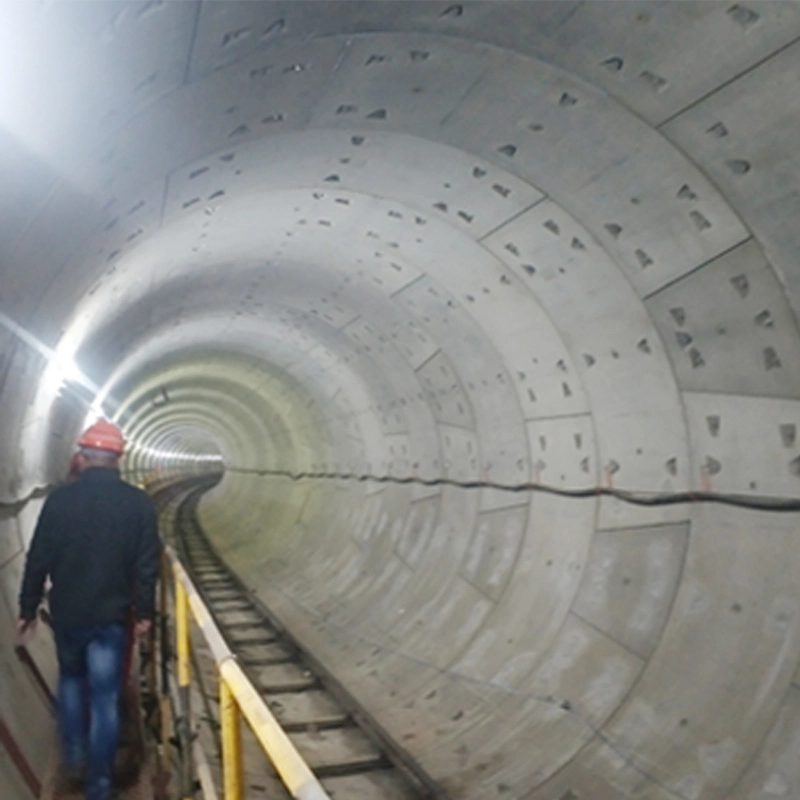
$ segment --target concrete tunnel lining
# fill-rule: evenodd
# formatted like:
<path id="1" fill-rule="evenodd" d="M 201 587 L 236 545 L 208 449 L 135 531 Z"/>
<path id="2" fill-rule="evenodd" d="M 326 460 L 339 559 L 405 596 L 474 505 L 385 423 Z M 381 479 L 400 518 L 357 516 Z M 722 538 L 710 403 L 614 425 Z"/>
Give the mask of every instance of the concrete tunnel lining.
<path id="1" fill-rule="evenodd" d="M 64 60 L 53 89 L 40 88 L 39 116 L 0 118 L 14 201 L 0 204 L 0 310 L 44 344 L 40 353 L 0 327 L 2 413 L 0 551 L 6 629 L 10 629 L 18 577 L 43 486 L 58 479 L 92 398 L 85 387 L 41 386 L 44 370 L 74 361 L 109 398 L 136 444 L 186 458 L 136 457 L 136 468 L 186 469 L 191 456 L 224 452 L 227 474 L 200 506 L 204 524 L 228 560 L 453 798 L 744 800 L 799 796 L 800 640 L 796 516 L 702 504 L 638 507 L 610 498 L 579 500 L 542 494 L 270 476 L 264 470 L 368 474 L 674 492 L 687 490 L 789 498 L 797 497 L 800 350 L 797 325 L 797 123 L 800 7 L 797 3 L 431 3 L 82 3 L 45 7 L 27 35 L 63 59 L 83 47 L 81 61 Z M 0 705 L 32 761 L 42 763 L 45 745 L 31 733 L 45 717 L 5 645 Z M 19 71 L 34 87 L 42 64 L 29 55 Z M 0 759 L 0 787 L 17 779 Z M 35 655 L 53 671 L 46 642 Z M 163 385 L 170 401 L 153 402 Z"/>

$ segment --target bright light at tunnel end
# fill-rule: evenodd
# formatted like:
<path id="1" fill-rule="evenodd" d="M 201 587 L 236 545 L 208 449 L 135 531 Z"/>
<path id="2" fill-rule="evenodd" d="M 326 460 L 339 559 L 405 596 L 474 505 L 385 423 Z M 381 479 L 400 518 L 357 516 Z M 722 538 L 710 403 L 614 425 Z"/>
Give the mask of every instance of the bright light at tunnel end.
<path id="1" fill-rule="evenodd" d="M 223 456 L 218 454 L 189 454 L 171 450 L 167 450 L 140 444 L 134 441 L 129 444 L 129 452 L 149 457 L 159 461 L 180 461 L 192 463 L 210 463 L 222 465 L 224 462 Z"/>

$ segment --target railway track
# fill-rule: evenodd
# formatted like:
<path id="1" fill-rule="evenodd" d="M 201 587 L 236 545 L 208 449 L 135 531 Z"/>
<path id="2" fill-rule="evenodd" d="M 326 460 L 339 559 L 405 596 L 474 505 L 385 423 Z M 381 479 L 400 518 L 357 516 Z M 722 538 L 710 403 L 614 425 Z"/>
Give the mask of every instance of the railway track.
<path id="1" fill-rule="evenodd" d="M 351 800 L 430 800 L 446 796 L 393 742 L 326 670 L 282 629 L 248 588 L 230 571 L 209 542 L 197 519 L 197 505 L 201 496 L 213 483 L 208 480 L 168 492 L 161 498 L 174 504 L 173 527 L 178 552 L 229 646 L 236 653 L 240 664 L 310 767 L 332 798 Z M 216 709 L 215 693 L 207 690 L 202 705 L 207 709 Z M 204 670 L 207 682 L 214 670 Z M 246 764 L 249 771 L 253 759 L 247 759 Z"/>

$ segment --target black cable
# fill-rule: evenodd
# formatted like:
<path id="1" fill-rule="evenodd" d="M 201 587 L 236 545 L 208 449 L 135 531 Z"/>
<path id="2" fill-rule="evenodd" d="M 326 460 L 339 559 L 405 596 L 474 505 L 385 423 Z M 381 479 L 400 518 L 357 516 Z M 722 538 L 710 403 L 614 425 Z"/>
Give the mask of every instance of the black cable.
<path id="1" fill-rule="evenodd" d="M 599 486 L 582 489 L 569 489 L 531 482 L 515 484 L 506 484 L 490 481 L 462 481 L 443 477 L 427 479 L 416 476 L 395 477 L 397 476 L 328 472 L 293 472 L 282 470 L 227 468 L 229 472 L 288 478 L 295 481 L 310 479 L 385 483 L 403 485 L 411 484 L 429 487 L 444 486 L 467 489 L 491 489 L 515 493 L 540 492 L 577 499 L 607 496 L 629 503 L 642 506 L 661 506 L 690 503 L 715 503 L 763 511 L 795 512 L 800 511 L 800 498 L 787 498 L 716 493 L 707 491 L 690 491 L 667 493 L 636 492 Z"/>

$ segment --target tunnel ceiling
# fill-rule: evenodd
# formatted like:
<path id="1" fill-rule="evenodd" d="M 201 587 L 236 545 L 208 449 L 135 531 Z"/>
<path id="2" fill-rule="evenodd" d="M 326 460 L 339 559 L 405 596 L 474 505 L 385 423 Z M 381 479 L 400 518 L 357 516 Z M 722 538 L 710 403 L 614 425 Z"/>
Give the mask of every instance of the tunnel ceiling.
<path id="1" fill-rule="evenodd" d="M 705 799 L 800 797 L 799 732 L 797 542 L 790 517 L 684 504 L 656 507 L 495 491 L 350 485 L 262 488 L 266 473 L 353 475 L 659 493 L 706 491 L 747 497 L 796 498 L 799 467 L 800 150 L 800 4 L 793 2 L 152 2 L 11 2 L 0 30 L 0 388 L 3 398 L 2 500 L 18 500 L 56 477 L 93 402 L 121 421 L 137 454 L 134 467 L 147 471 L 171 454 L 222 455 L 230 474 L 208 507 L 208 524 L 234 531 L 233 501 L 264 502 L 276 544 L 262 544 L 254 511 L 241 512 L 228 555 L 243 570 L 285 569 L 274 580 L 307 609 L 340 614 L 365 642 L 395 649 L 379 666 L 346 646 L 327 650 L 392 729 L 454 797 Z M 387 686 L 412 705 L 426 697 L 430 734 L 386 700 Z M 324 630 L 295 610 L 311 641 Z"/>

